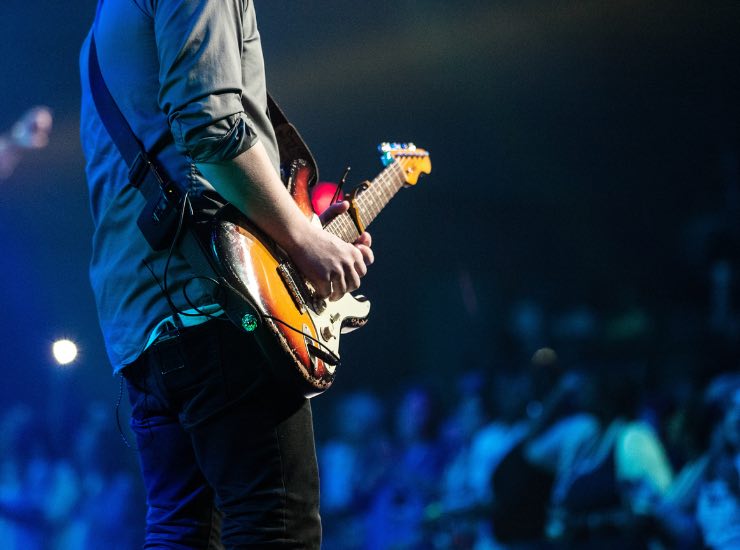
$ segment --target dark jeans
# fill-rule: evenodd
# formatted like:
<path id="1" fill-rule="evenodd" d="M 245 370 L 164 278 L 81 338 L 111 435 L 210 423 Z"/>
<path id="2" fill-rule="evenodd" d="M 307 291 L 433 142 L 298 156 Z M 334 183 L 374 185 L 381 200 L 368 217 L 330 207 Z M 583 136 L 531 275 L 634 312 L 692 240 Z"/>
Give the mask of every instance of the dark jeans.
<path id="1" fill-rule="evenodd" d="M 316 548 L 320 547 L 321 530 L 318 507 L 318 473 L 309 400 L 288 391 L 274 379 L 256 347 L 253 337 L 225 321 L 216 320 L 182 331 L 180 336 L 154 345 L 125 370 L 132 410 L 131 426 L 136 436 L 148 506 L 145 548 L 220 548 L 219 537 L 226 548 L 276 547 L 297 548 Z"/>

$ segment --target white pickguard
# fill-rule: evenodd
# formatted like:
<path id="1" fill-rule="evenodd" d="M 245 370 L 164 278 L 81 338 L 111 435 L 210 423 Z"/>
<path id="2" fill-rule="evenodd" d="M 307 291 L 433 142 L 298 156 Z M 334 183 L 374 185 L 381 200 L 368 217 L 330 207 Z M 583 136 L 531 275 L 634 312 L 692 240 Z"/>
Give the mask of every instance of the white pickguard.
<path id="1" fill-rule="evenodd" d="M 347 293 L 339 301 L 326 301 L 326 309 L 320 314 L 309 310 L 321 345 L 329 349 L 334 356 L 339 357 L 339 336 L 359 328 L 369 314 L 370 308 L 370 302 L 363 296 L 358 295 L 357 297 Z M 354 326 L 350 324 L 343 326 L 346 320 L 356 319 L 361 323 Z M 327 364 L 327 368 L 332 372 L 334 367 Z"/>

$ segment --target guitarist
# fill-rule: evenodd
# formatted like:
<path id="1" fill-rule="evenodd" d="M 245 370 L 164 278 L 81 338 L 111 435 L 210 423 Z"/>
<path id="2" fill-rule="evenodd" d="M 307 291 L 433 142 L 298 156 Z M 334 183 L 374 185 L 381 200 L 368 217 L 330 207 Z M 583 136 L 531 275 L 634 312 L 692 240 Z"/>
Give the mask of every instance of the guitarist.
<path id="1" fill-rule="evenodd" d="M 82 94 L 81 133 L 92 212 L 95 225 L 90 275 L 106 346 L 115 373 L 126 378 L 132 410 L 132 423 L 147 493 L 146 546 L 174 548 L 266 547 L 319 548 L 321 532 L 318 503 L 318 475 L 309 402 L 274 380 L 251 335 L 222 320 L 209 283 L 193 276 L 191 268 L 175 247 L 172 254 L 152 250 L 135 223 L 146 201 L 129 182 L 128 167 L 105 128 L 91 94 L 88 61 L 93 33 L 102 77 L 134 134 L 171 180 L 185 182 L 193 196 L 212 189 L 236 206 L 282 247 L 320 296 L 334 300 L 357 288 L 373 258 L 370 236 L 364 232 L 352 246 L 309 223 L 288 194 L 280 178 L 278 145 L 268 112 L 262 52 L 252 0 L 100 0 L 93 27 L 81 50 Z M 348 203 L 337 203 L 326 212 L 328 218 L 348 210 Z"/>

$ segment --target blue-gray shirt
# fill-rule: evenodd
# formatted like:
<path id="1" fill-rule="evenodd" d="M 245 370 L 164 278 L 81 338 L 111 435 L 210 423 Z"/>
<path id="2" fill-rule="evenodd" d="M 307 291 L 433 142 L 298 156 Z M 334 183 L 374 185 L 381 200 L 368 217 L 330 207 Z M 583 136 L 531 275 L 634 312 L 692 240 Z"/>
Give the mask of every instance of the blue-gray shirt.
<path id="1" fill-rule="evenodd" d="M 169 176 L 184 182 L 194 191 L 212 187 L 196 169 L 195 162 L 216 162 L 233 158 L 261 140 L 277 171 L 279 158 L 274 132 L 268 118 L 263 59 L 252 0 L 103 0 L 93 25 L 102 75 L 131 128 L 146 148 L 150 148 L 168 131 L 174 138 L 157 157 Z M 116 372 L 140 356 L 156 323 L 172 314 L 160 289 L 167 253 L 153 253 L 135 223 L 144 205 L 144 197 L 127 182 L 127 167 L 101 123 L 90 94 L 87 70 L 89 35 L 82 47 L 80 65 L 82 86 L 81 139 L 87 161 L 86 172 L 95 227 L 90 268 L 90 275 L 108 355 Z M 168 270 L 168 288 L 177 308 L 184 310 L 190 308 L 181 291 L 185 283 L 191 303 L 202 306 L 213 301 L 206 289 L 193 276 L 185 260 L 175 253 Z"/>

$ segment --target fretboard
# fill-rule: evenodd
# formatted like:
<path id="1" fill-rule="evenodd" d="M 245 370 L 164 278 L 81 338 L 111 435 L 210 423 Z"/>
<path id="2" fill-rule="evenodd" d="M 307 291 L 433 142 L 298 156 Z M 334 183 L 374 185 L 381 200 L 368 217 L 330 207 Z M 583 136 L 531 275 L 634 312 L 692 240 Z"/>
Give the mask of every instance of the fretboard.
<path id="1" fill-rule="evenodd" d="M 368 188 L 360 192 L 356 198 L 356 206 L 363 225 L 367 228 L 394 195 L 401 189 L 406 182 L 403 168 L 397 160 L 386 167 L 369 185 Z M 346 242 L 353 243 L 359 236 L 359 232 L 349 213 L 344 213 L 335 218 L 324 227 L 328 231 Z"/>

